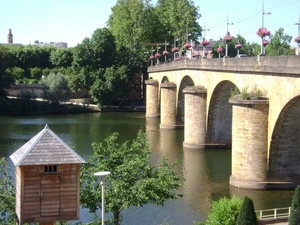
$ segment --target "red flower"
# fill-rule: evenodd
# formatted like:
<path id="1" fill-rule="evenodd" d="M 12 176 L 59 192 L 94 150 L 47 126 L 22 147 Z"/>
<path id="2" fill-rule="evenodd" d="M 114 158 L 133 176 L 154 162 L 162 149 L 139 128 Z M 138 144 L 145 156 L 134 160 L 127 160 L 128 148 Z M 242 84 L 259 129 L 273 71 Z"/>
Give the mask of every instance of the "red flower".
<path id="1" fill-rule="evenodd" d="M 298 43 L 299 45 L 300 41 L 300 36 L 299 36 L 297 37 L 296 37 L 294 41 Z"/>
<path id="2" fill-rule="evenodd" d="M 239 43 L 235 45 L 235 48 L 239 49 L 243 46 L 241 45 L 243 44 Z"/>
<path id="3" fill-rule="evenodd" d="M 190 48 L 191 46 L 192 45 L 188 42 L 187 41 L 184 45 L 185 48 Z"/>
<path id="4" fill-rule="evenodd" d="M 269 44 L 270 43 L 266 40 L 263 40 L 263 46 L 265 46 Z"/>
<path id="5" fill-rule="evenodd" d="M 155 58 L 152 54 L 150 57 L 150 59 L 154 59 Z"/>
<path id="6" fill-rule="evenodd" d="M 220 46 L 217 50 L 218 53 L 221 53 L 223 50 L 222 46 L 221 48 Z"/>
<path id="7" fill-rule="evenodd" d="M 164 50 L 163 53 L 163 55 L 168 55 L 170 53 L 168 51 Z"/>
<path id="8" fill-rule="evenodd" d="M 176 47 L 173 47 L 172 50 L 172 52 L 178 52 L 180 50 Z"/>
<path id="9" fill-rule="evenodd" d="M 211 44 L 210 43 L 210 42 L 204 39 L 203 40 L 201 44 L 204 46 Z"/>
<path id="10" fill-rule="evenodd" d="M 257 32 L 256 32 L 258 36 L 261 36 L 259 37 L 264 38 L 266 36 L 270 36 L 270 31 L 269 31 L 265 28 L 259 28 Z"/>
<path id="11" fill-rule="evenodd" d="M 228 43 L 232 41 L 232 37 L 228 31 L 227 33 L 223 39 L 224 42 Z"/>
<path id="12" fill-rule="evenodd" d="M 161 54 L 157 52 L 155 55 L 155 58 L 157 58 L 161 57 Z"/>

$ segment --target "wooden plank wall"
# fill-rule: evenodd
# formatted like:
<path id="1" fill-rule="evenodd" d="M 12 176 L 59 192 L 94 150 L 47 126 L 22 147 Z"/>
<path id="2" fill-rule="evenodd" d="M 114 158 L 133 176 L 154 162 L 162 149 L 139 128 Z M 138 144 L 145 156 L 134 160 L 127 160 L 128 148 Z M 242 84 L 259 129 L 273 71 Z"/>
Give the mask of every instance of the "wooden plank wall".
<path id="1" fill-rule="evenodd" d="M 20 178 L 17 189 L 19 188 L 20 197 L 17 197 L 19 202 L 16 207 L 16 211 L 19 211 L 21 216 L 19 218 L 21 223 L 30 222 L 51 222 L 58 221 L 79 220 L 79 182 L 80 164 L 68 164 L 66 165 L 58 165 L 58 172 L 54 173 L 44 173 L 44 166 L 24 166 L 18 171 Z"/>

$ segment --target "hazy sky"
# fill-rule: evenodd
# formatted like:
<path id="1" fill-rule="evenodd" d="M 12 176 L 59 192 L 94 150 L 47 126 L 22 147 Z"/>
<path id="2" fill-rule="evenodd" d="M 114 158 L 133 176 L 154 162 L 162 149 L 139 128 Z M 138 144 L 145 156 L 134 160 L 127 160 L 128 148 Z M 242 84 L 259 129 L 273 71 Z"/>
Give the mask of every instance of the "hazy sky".
<path id="1" fill-rule="evenodd" d="M 73 47 L 82 41 L 86 36 L 90 38 L 96 29 L 105 27 L 113 6 L 116 4 L 117 0 L 0 0 L 0 43 L 7 43 L 7 38 L 8 30 L 12 29 L 14 43 L 29 44 L 37 40 L 41 42 L 67 42 L 69 47 Z M 235 25 L 228 25 L 228 29 L 233 36 L 239 33 L 250 42 L 260 42 L 259 38 L 256 34 L 256 30 L 262 26 L 262 4 L 264 7 L 264 12 L 268 11 L 272 14 L 264 16 L 264 23 L 269 30 L 274 34 L 280 27 L 284 28 L 284 32 L 294 38 L 298 35 L 298 26 L 293 24 L 299 21 L 300 11 L 300 0 L 264 0 L 264 5 L 263 0 L 216 0 L 210 1 L 198 0 L 194 0 L 195 5 L 199 6 L 201 17 L 198 22 L 202 27 L 211 30 L 205 32 L 206 39 L 212 39 L 217 40 L 226 34 L 227 26 L 227 14 L 229 23 L 233 22 Z M 291 45 L 296 46 L 296 42 L 292 41 Z M 156 0 L 152 0 L 153 4 L 156 4 Z"/>

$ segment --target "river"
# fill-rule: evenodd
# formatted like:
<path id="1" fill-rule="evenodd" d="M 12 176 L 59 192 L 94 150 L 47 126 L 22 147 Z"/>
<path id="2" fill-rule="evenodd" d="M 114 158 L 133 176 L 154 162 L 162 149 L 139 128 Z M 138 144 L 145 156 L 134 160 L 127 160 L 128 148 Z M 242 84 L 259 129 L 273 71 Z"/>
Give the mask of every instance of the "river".
<path id="1" fill-rule="evenodd" d="M 151 163 L 156 164 L 166 155 L 170 163 L 178 160 L 176 171 L 185 178 L 184 186 L 178 192 L 184 196 L 176 200 L 167 200 L 164 206 L 155 206 L 150 204 L 143 207 L 131 207 L 122 211 L 122 220 L 121 224 L 126 225 L 146 224 L 153 225 L 163 224 L 178 225 L 192 225 L 194 221 L 205 221 L 210 210 L 211 202 L 223 197 L 229 197 L 236 195 L 243 198 L 246 195 L 253 199 L 256 210 L 273 208 L 290 207 L 294 191 L 292 190 L 251 190 L 241 189 L 230 186 L 229 181 L 229 177 L 231 173 L 231 149 L 217 149 L 199 150 L 187 149 L 182 147 L 184 132 L 183 130 L 161 130 L 159 127 L 159 118 L 145 118 L 145 112 L 128 113 L 116 112 L 112 113 L 100 113 L 65 115 L 21 116 L 16 117 L 4 116 L 0 116 L 0 157 L 6 157 L 13 174 L 14 166 L 8 157 L 31 138 L 43 129 L 46 124 L 55 133 L 82 157 L 87 158 L 92 151 L 91 146 L 91 142 L 100 142 L 114 131 L 120 134 L 119 138 L 121 142 L 135 138 L 138 131 L 141 130 L 146 131 L 151 152 Z M 86 209 L 82 209 L 80 220 L 84 222 L 92 221 L 94 215 L 90 215 Z M 112 215 L 108 213 L 106 219 Z"/>

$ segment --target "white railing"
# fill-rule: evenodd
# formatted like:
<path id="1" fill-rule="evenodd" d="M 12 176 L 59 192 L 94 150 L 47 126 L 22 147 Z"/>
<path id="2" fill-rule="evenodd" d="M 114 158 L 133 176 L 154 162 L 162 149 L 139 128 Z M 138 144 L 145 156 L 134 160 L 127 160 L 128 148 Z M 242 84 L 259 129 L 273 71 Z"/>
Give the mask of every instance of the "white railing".
<path id="1" fill-rule="evenodd" d="M 291 207 L 286 207 L 288 208 L 278 208 L 263 210 L 256 211 L 257 216 L 258 214 L 259 220 L 279 219 L 282 218 L 288 218 L 290 217 Z"/>

